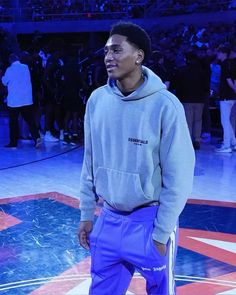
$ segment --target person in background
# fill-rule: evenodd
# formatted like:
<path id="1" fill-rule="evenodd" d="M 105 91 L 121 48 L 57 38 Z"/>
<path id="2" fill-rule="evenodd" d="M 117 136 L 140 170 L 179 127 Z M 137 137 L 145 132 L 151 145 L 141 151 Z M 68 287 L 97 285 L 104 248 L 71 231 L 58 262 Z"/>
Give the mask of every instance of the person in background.
<path id="1" fill-rule="evenodd" d="M 79 130 L 79 115 L 81 112 L 84 114 L 85 107 L 83 102 L 79 94 L 82 87 L 83 83 L 79 69 L 79 67 L 76 61 L 76 57 L 69 54 L 65 63 L 64 70 L 64 96 L 62 102 L 62 107 L 65 113 L 64 120 L 64 133 L 63 144 L 71 144 L 73 145 L 78 144 L 81 139 L 81 130 Z"/>
<path id="2" fill-rule="evenodd" d="M 44 142 L 58 142 L 59 140 L 63 140 L 64 136 L 63 123 L 63 118 L 64 116 L 62 108 L 62 102 L 64 95 L 64 62 L 61 56 L 61 51 L 56 49 L 48 59 L 46 65 L 43 77 L 43 89 L 45 105 L 45 131 Z M 58 130 L 59 128 L 59 138 L 55 135 Z"/>
<path id="3" fill-rule="evenodd" d="M 232 64 L 232 68 L 233 78 L 235 87 L 236 89 L 236 43 L 232 43 L 231 46 L 231 50 L 229 58 L 230 58 Z M 235 103 L 231 111 L 231 118 L 230 116 L 231 124 L 235 135 L 236 137 L 236 103 Z"/>
<path id="4" fill-rule="evenodd" d="M 200 144 L 202 128 L 202 117 L 203 113 L 204 103 L 209 91 L 209 85 L 207 77 L 200 64 L 197 56 L 194 51 L 189 51 L 191 52 L 186 53 L 186 65 L 180 68 L 176 75 L 176 94 L 177 96 L 183 104 L 189 129 L 195 151 L 200 149 Z"/>
<path id="5" fill-rule="evenodd" d="M 4 147 L 11 148 L 16 148 L 19 137 L 19 124 L 18 120 L 20 114 L 28 125 L 29 126 L 29 130 L 34 141 L 34 144 L 37 149 L 42 143 L 40 136 L 39 131 L 36 125 L 34 117 L 33 103 L 32 92 L 32 87 L 30 73 L 28 66 L 25 64 L 20 63 L 19 58 L 16 54 L 12 53 L 9 57 L 9 61 L 10 65 L 6 70 L 6 71 L 2 78 L 2 83 L 6 86 L 8 91 L 7 100 L 7 104 L 9 112 L 9 120 L 10 142 Z"/>
<path id="6" fill-rule="evenodd" d="M 154 53 L 152 54 L 153 58 L 153 64 L 151 68 L 156 75 L 161 79 L 168 89 L 170 88 L 171 75 L 170 74 L 167 67 L 166 66 L 164 60 L 164 55 L 159 51 L 157 50 L 152 52 Z"/>
<path id="7" fill-rule="evenodd" d="M 229 46 L 222 45 L 218 48 L 217 55 L 218 58 L 221 63 L 220 90 L 219 96 L 221 124 L 223 128 L 223 143 L 221 147 L 215 149 L 216 152 L 221 153 L 230 153 L 234 150 L 236 150 L 236 142 L 235 131 L 233 128 L 231 121 L 231 116 L 232 110 L 236 102 L 236 85 L 235 68 L 233 60 L 229 58 L 230 50 Z"/>
<path id="8" fill-rule="evenodd" d="M 125 294 L 135 270 L 139 271 L 146 280 L 147 294 L 175 295 L 174 276 L 174 266 L 177 245 L 176 241 L 178 230 L 178 219 L 191 192 L 195 160 L 193 148 L 186 121 L 183 107 L 177 98 L 167 90 L 166 86 L 156 74 L 142 64 L 147 61 L 151 51 L 151 44 L 150 39 L 146 32 L 139 26 L 130 22 L 120 22 L 113 26 L 104 49 L 105 55 L 104 61 L 108 75 L 108 81 L 106 85 L 95 90 L 91 95 L 86 105 L 85 122 L 85 138 L 84 157 L 81 175 L 79 196 L 80 200 L 81 218 L 78 234 L 81 246 L 91 251 L 91 274 L 92 280 L 89 293 L 94 295 L 117 294 Z M 93 229 L 94 212 L 96 207 L 96 202 L 100 197 L 104 203 L 101 213 Z"/>

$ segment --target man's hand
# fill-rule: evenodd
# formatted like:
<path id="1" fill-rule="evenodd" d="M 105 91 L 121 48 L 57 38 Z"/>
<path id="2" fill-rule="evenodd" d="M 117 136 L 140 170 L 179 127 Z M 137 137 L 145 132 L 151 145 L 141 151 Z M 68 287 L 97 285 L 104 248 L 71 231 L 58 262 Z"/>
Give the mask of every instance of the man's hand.
<path id="1" fill-rule="evenodd" d="M 161 243 L 154 240 L 153 240 L 155 245 L 157 249 L 157 250 L 161 256 L 165 256 L 166 254 L 166 245 Z"/>
<path id="2" fill-rule="evenodd" d="M 90 248 L 89 243 L 89 235 L 91 232 L 93 228 L 93 222 L 91 221 L 81 221 L 80 224 L 78 231 L 78 235 L 79 241 L 81 246 L 87 250 L 91 249 Z"/>

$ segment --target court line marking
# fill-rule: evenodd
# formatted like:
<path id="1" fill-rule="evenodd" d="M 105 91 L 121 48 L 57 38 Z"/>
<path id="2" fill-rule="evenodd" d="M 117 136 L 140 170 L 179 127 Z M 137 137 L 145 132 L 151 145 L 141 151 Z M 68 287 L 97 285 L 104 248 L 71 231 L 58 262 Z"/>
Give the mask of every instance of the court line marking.
<path id="1" fill-rule="evenodd" d="M 72 281 L 80 279 L 85 279 L 90 278 L 90 274 L 79 274 L 77 275 L 71 275 L 58 277 L 51 277 L 39 278 L 14 282 L 3 284 L 0 285 L 0 291 L 8 290 L 13 289 L 24 287 L 26 286 L 37 285 L 45 283 L 50 283 L 50 280 L 53 280 L 53 283 L 58 282 Z M 186 276 L 178 275 L 174 277 L 176 281 L 182 281 L 199 283 L 217 285 L 225 286 L 230 287 L 236 287 L 236 282 L 229 281 L 225 280 L 210 278 L 199 277 L 191 276 Z M 133 279 L 137 279 L 141 277 L 141 275 L 137 273 L 138 274 L 134 274 Z"/>

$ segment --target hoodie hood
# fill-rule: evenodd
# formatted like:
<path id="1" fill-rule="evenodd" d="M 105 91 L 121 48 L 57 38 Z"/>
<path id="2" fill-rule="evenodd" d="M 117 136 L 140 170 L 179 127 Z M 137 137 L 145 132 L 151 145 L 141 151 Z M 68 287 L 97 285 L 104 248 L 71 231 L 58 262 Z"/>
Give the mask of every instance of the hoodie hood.
<path id="1" fill-rule="evenodd" d="M 120 99 L 129 101 L 132 100 L 138 100 L 146 97 L 151 95 L 164 89 L 166 89 L 166 86 L 158 76 L 152 71 L 146 67 L 142 65 L 142 72 L 144 79 L 144 83 L 138 88 L 130 94 L 128 96 L 124 96 L 117 86 L 116 84 L 116 80 L 115 80 L 108 78 L 108 90 L 115 94 Z"/>

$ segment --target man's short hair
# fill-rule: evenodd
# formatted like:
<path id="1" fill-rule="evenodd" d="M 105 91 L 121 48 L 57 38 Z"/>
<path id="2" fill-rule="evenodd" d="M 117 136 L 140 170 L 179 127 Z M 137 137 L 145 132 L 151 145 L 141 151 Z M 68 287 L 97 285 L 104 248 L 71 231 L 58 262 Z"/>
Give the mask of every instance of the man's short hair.
<path id="1" fill-rule="evenodd" d="M 149 36 L 145 30 L 139 26 L 131 22 L 127 22 L 121 21 L 112 26 L 110 33 L 110 37 L 111 36 L 115 34 L 121 35 L 127 37 L 127 41 L 143 51 L 144 53 L 144 60 L 147 61 L 151 54 L 151 41 Z"/>
<path id="2" fill-rule="evenodd" d="M 12 63 L 16 61 L 19 61 L 19 56 L 17 54 L 13 53 L 12 52 L 9 56 L 9 62 Z"/>

